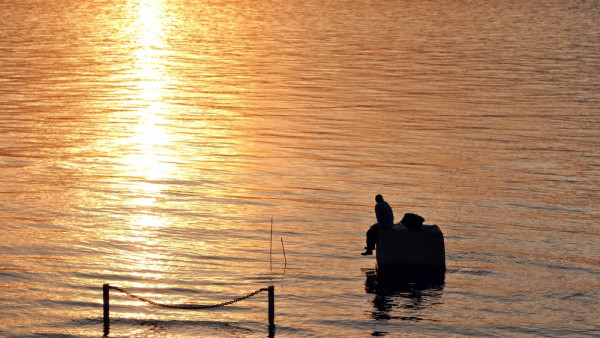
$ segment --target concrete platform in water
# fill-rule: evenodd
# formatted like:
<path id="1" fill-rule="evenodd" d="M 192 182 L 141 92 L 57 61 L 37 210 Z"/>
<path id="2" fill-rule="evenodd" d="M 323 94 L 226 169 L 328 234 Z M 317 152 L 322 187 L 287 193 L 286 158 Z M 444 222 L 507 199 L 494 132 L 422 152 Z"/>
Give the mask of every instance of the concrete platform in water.
<path id="1" fill-rule="evenodd" d="M 400 225 L 396 225 L 391 229 L 385 229 L 378 231 L 378 237 L 376 247 L 376 252 L 377 268 L 378 272 L 399 272 L 422 273 L 444 273 L 446 269 L 444 239 L 441 229 L 436 225 L 423 225 L 421 230 L 411 231 Z"/>

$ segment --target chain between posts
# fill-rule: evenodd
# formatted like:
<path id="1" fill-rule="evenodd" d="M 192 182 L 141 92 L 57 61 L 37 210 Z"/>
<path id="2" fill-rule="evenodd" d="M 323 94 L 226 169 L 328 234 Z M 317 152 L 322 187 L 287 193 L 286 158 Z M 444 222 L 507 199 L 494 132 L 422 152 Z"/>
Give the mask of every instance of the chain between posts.
<path id="1" fill-rule="evenodd" d="M 156 306 L 168 308 L 193 310 L 202 309 L 209 309 L 221 307 L 235 303 L 252 297 L 261 292 L 266 291 L 268 292 L 268 311 L 269 333 L 269 337 L 274 337 L 275 329 L 274 319 L 275 315 L 274 302 L 275 297 L 273 284 L 267 287 L 269 288 L 262 288 L 246 295 L 226 302 L 210 305 L 188 305 L 184 304 L 180 305 L 172 304 L 164 304 L 152 301 L 137 295 L 135 295 L 119 287 L 103 284 L 103 312 L 104 334 L 105 338 L 109 335 L 110 327 L 110 298 L 109 294 L 111 289 L 121 292 L 137 300 L 145 302 Z"/>
<path id="2" fill-rule="evenodd" d="M 221 307 L 233 304 L 240 301 L 245 300 L 254 296 L 261 292 L 270 290 L 267 288 L 262 288 L 255 291 L 244 296 L 225 302 L 217 304 L 208 305 L 178 304 L 165 304 L 156 302 L 133 294 L 121 288 L 114 286 L 109 286 L 110 289 L 114 289 L 140 301 L 145 302 L 157 306 L 166 308 L 183 309 L 194 310 L 205 309 L 209 309 Z"/>

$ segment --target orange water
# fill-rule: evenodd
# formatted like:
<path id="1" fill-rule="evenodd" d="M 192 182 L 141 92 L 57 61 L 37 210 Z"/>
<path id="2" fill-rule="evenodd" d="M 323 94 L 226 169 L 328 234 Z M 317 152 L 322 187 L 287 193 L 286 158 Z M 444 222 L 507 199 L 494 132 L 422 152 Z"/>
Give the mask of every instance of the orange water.
<path id="1" fill-rule="evenodd" d="M 572 3 L 420 1 L 225 1 L 145 0 L 66 1 L 4 0 L 0 5 L 0 217 L 0 336 L 40 335 L 97 336 L 102 334 L 102 284 L 109 283 L 163 303 L 221 303 L 269 285 L 276 286 L 276 336 L 463 335 L 526 336 L 600 335 L 598 323 L 600 275 L 599 227 L 600 111 L 600 9 L 592 0 Z M 378 281 L 373 277 L 374 259 L 361 257 L 365 229 L 374 222 L 373 196 L 381 192 L 394 209 L 398 220 L 404 212 L 416 212 L 440 226 L 446 237 L 447 271 L 443 284 Z M 219 310 L 187 311 L 158 309 L 115 292 L 111 293 L 111 336 L 268 336 L 266 293 Z"/>

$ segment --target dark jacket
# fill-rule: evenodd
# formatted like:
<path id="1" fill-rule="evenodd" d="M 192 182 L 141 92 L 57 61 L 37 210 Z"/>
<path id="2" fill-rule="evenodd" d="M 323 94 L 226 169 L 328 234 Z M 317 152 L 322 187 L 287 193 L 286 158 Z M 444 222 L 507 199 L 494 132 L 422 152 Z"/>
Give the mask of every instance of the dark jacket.
<path id="1" fill-rule="evenodd" d="M 394 217 L 392 209 L 388 203 L 384 201 L 380 201 L 382 202 L 377 203 L 375 207 L 375 212 L 377 220 L 380 228 L 389 228 L 393 227 Z"/>

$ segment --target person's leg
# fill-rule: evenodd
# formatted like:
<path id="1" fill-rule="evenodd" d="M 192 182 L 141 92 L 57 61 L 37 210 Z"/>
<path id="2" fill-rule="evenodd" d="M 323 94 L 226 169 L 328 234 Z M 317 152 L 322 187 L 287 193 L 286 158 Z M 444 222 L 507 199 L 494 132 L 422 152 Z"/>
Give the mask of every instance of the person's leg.
<path id="1" fill-rule="evenodd" d="M 376 243 L 377 239 L 377 223 L 372 225 L 369 229 L 366 234 L 366 248 L 365 246 L 366 251 L 361 255 L 372 255 L 372 253 L 375 248 Z"/>

